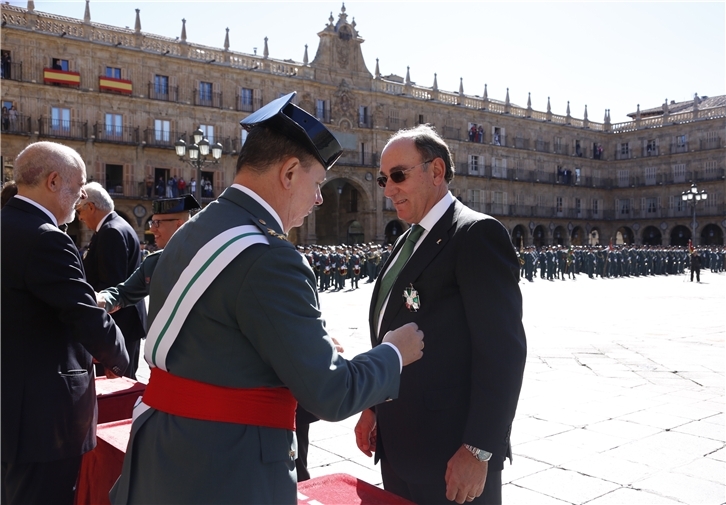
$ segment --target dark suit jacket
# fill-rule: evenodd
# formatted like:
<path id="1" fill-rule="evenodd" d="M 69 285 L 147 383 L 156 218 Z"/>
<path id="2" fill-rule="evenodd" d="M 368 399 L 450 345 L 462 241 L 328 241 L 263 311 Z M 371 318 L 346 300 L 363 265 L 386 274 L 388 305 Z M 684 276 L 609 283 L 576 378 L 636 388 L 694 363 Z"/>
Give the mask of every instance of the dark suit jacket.
<path id="1" fill-rule="evenodd" d="M 1 243 L 2 275 L 2 462 L 38 462 L 58 460 L 80 455 L 95 447 L 96 398 L 92 369 L 92 355 L 107 367 L 122 373 L 128 364 L 123 338 L 110 316 L 97 307 L 93 290 L 85 281 L 80 255 L 71 239 L 57 228 L 43 211 L 17 198 L 12 198 L 0 213 L 2 226 Z"/>
<path id="2" fill-rule="evenodd" d="M 397 278 L 384 313 L 380 333 L 376 333 L 377 321 L 372 321 L 372 314 L 382 275 L 375 285 L 371 306 L 370 327 L 373 346 L 378 345 L 385 333 L 413 320 L 425 334 L 423 359 L 403 368 L 399 399 L 376 406 L 378 429 L 377 457 L 386 459 L 400 477 L 412 482 L 443 479 L 448 461 L 464 442 L 493 453 L 489 470 L 502 470 L 504 458 L 510 454 L 510 433 L 520 391 L 526 354 L 526 343 L 522 321 L 522 298 L 518 287 L 519 265 L 508 232 L 496 219 L 470 210 L 456 200 L 430 231 Z M 420 295 L 420 309 L 416 312 L 409 311 L 404 304 L 404 289 L 412 286 Z M 406 240 L 407 232 L 399 240 L 382 273 Z"/>
<path id="3" fill-rule="evenodd" d="M 139 266 L 141 259 L 141 254 L 139 241 L 135 231 L 126 221 L 115 212 L 111 212 L 105 219 L 99 230 L 92 239 L 83 260 L 88 283 L 97 291 L 116 286 L 127 280 Z M 114 320 L 121 330 L 127 342 L 134 342 L 143 338 L 145 334 L 147 311 L 143 300 L 133 305 L 119 310 L 112 315 Z"/>

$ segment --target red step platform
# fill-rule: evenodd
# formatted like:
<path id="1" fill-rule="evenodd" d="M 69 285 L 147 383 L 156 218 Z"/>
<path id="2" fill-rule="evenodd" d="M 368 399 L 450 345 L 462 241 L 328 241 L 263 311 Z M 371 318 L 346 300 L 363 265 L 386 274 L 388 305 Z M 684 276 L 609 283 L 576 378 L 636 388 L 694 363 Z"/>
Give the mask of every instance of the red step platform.
<path id="1" fill-rule="evenodd" d="M 298 505 L 410 505 L 414 503 L 347 474 L 333 474 L 319 477 L 298 484 Z"/>
<path id="2" fill-rule="evenodd" d="M 100 424 L 131 418 L 134 405 L 138 397 L 142 396 L 146 386 L 142 383 L 123 377 L 109 379 L 104 376 L 95 378 L 95 383 L 98 405 L 98 418 L 97 423 Z"/>

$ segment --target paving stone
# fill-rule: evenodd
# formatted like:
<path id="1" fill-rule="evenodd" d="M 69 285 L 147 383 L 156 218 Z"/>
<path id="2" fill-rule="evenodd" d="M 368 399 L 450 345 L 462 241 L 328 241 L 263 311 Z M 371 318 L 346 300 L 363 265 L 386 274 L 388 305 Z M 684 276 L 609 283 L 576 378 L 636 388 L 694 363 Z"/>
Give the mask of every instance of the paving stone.
<path id="1" fill-rule="evenodd" d="M 566 462 L 591 456 L 597 452 L 583 448 L 558 444 L 546 438 L 523 444 L 519 444 L 516 449 L 516 453 L 538 461 L 554 465 L 559 465 Z"/>
<path id="2" fill-rule="evenodd" d="M 621 488 L 586 503 L 589 505 L 671 505 L 682 504 L 682 502 L 654 494 L 650 492 L 626 488 Z"/>
<path id="3" fill-rule="evenodd" d="M 619 488 L 621 485 L 584 475 L 577 472 L 558 468 L 553 468 L 515 481 L 513 484 L 572 503 L 584 503 Z"/>
<path id="4" fill-rule="evenodd" d="M 674 469 L 673 472 L 682 473 L 690 476 L 704 479 L 719 483 L 723 483 L 726 476 L 726 462 L 720 461 L 708 457 L 704 458 L 701 458 L 686 465 Z"/>
<path id="5" fill-rule="evenodd" d="M 691 504 L 722 504 L 726 499 L 726 487 L 723 482 L 715 482 L 673 472 L 662 472 L 637 483 L 637 488 Z"/>
<path id="6" fill-rule="evenodd" d="M 563 505 L 571 502 L 563 501 L 541 493 L 520 487 L 514 484 L 505 484 L 502 488 L 502 502 L 508 505 Z"/>
<path id="7" fill-rule="evenodd" d="M 626 439 L 589 431 L 583 428 L 579 428 L 548 437 L 548 439 L 557 444 L 564 444 L 582 448 L 597 452 L 602 452 L 625 444 L 630 441 Z"/>
<path id="8" fill-rule="evenodd" d="M 592 456 L 579 460 L 570 461 L 561 465 L 562 468 L 575 471 L 590 476 L 613 482 L 622 485 L 629 485 L 657 472 L 657 469 L 641 463 L 635 463 L 619 458 L 612 457 L 606 453 Z"/>
<path id="9" fill-rule="evenodd" d="M 726 441 L 726 426 L 702 421 L 695 421 L 690 423 L 683 425 L 673 429 L 674 432 L 680 432 L 721 441 Z"/>
<path id="10" fill-rule="evenodd" d="M 661 432 L 662 429 L 634 422 L 617 419 L 610 420 L 588 425 L 585 429 L 590 431 L 632 440 L 637 440 Z"/>

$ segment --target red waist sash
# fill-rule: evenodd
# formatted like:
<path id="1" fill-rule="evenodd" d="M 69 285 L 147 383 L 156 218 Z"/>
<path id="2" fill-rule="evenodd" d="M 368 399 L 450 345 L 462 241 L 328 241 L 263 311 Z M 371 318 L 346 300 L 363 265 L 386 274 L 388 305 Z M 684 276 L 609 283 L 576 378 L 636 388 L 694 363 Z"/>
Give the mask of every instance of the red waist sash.
<path id="1" fill-rule="evenodd" d="M 297 402 L 288 388 L 280 387 L 246 388 L 234 388 L 218 386 L 176 376 L 155 366 L 151 371 L 150 379 L 143 396 L 143 402 L 150 407 L 170 414 L 194 419 L 261 426 L 291 430 L 295 430 L 295 414 Z"/>

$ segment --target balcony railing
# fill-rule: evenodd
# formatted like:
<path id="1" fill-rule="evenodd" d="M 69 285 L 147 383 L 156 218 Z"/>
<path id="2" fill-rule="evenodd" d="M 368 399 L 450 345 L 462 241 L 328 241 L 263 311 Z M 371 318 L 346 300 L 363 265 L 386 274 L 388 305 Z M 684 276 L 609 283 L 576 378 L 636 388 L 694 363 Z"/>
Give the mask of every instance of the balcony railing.
<path id="1" fill-rule="evenodd" d="M 721 140 L 719 136 L 715 138 L 703 139 L 700 140 L 700 149 L 703 150 L 717 149 L 721 147 Z"/>
<path id="2" fill-rule="evenodd" d="M 178 102 L 178 87 L 166 86 L 158 86 L 151 82 L 148 82 L 148 96 L 150 99 L 173 102 Z"/>
<path id="3" fill-rule="evenodd" d="M 51 118 L 42 117 L 38 119 L 39 133 L 40 136 L 80 140 L 86 140 L 88 137 L 88 122 L 84 122 L 71 120 L 55 120 Z"/>
<path id="4" fill-rule="evenodd" d="M 443 137 L 446 139 L 454 140 L 458 141 L 461 140 L 461 129 L 450 126 L 444 126 L 443 131 Z"/>
<path id="5" fill-rule="evenodd" d="M 222 146 L 222 154 L 234 154 L 238 153 L 241 146 L 241 139 L 234 137 L 217 138 L 214 142 L 219 142 Z"/>
<path id="6" fill-rule="evenodd" d="M 648 157 L 657 156 L 660 154 L 659 151 L 659 146 L 647 146 L 642 148 L 641 158 L 642 157 Z"/>
<path id="7" fill-rule="evenodd" d="M 493 134 L 492 137 L 491 143 L 492 145 L 501 146 L 506 146 L 506 135 L 498 134 Z"/>
<path id="8" fill-rule="evenodd" d="M 630 150 L 627 150 L 623 152 L 622 149 L 616 149 L 614 155 L 615 159 L 618 160 L 624 160 L 631 159 L 632 155 Z"/>
<path id="9" fill-rule="evenodd" d="M 23 80 L 23 73 L 22 62 L 3 62 L 1 67 L 2 71 L 1 79 L 6 79 L 10 80 L 21 81 Z"/>
<path id="10" fill-rule="evenodd" d="M 359 116 L 358 121 L 358 127 L 361 128 L 368 128 L 368 129 L 372 128 L 372 120 L 371 116 L 367 115 L 368 116 L 362 116 L 364 117 Z"/>
<path id="11" fill-rule="evenodd" d="M 18 114 L 13 118 L 12 116 L 2 119 L 2 134 L 30 134 L 32 131 L 31 117 L 20 114 Z"/>
<path id="12" fill-rule="evenodd" d="M 331 123 L 331 117 L 330 110 L 326 109 L 327 110 L 316 110 L 315 114 L 315 118 L 324 123 Z"/>
<path id="13" fill-rule="evenodd" d="M 515 138 L 512 147 L 519 149 L 529 149 L 530 147 L 530 141 L 529 139 L 519 138 Z"/>
<path id="14" fill-rule="evenodd" d="M 555 142 L 554 147 L 554 152 L 555 154 L 568 155 L 569 151 L 569 146 L 564 144 L 556 144 Z"/>
<path id="15" fill-rule="evenodd" d="M 378 152 L 370 151 L 344 150 L 342 155 L 337 163 L 340 165 L 355 166 L 378 167 Z"/>
<path id="16" fill-rule="evenodd" d="M 253 112 L 259 109 L 262 105 L 262 101 L 260 97 L 253 97 L 251 100 L 247 97 L 243 97 L 237 94 L 236 103 L 237 107 L 236 108 L 237 111 L 248 112 Z"/>
<path id="17" fill-rule="evenodd" d="M 587 149 L 586 147 L 578 146 L 580 147 L 576 147 L 573 156 L 580 157 L 587 157 Z"/>
<path id="18" fill-rule="evenodd" d="M 670 146 L 670 153 L 673 154 L 684 153 L 688 152 L 688 142 L 684 142 L 686 143 L 671 143 Z"/>
<path id="19" fill-rule="evenodd" d="M 113 125 L 109 125 L 102 123 L 96 123 L 93 127 L 93 134 L 96 140 L 96 141 L 123 144 L 138 144 L 140 141 L 138 127 L 127 126 L 117 127 Z"/>
<path id="20" fill-rule="evenodd" d="M 539 152 L 543 152 L 548 153 L 550 152 L 550 147 L 549 142 L 541 141 L 542 140 L 538 140 L 536 141 L 535 142 L 535 150 Z"/>
<path id="21" fill-rule="evenodd" d="M 144 130 L 144 140 L 147 146 L 174 149 L 174 143 L 180 138 L 186 141 L 186 132 L 181 132 L 166 130 L 156 130 L 152 128 Z"/>
<path id="22" fill-rule="evenodd" d="M 393 117 L 388 117 L 386 123 L 387 129 L 392 130 L 398 130 L 404 128 L 406 128 L 407 124 L 407 120 Z"/>
<path id="23" fill-rule="evenodd" d="M 207 107 L 222 108 L 222 92 L 215 92 L 211 93 L 201 92 L 196 88 L 193 93 L 194 95 L 194 105 Z"/>

